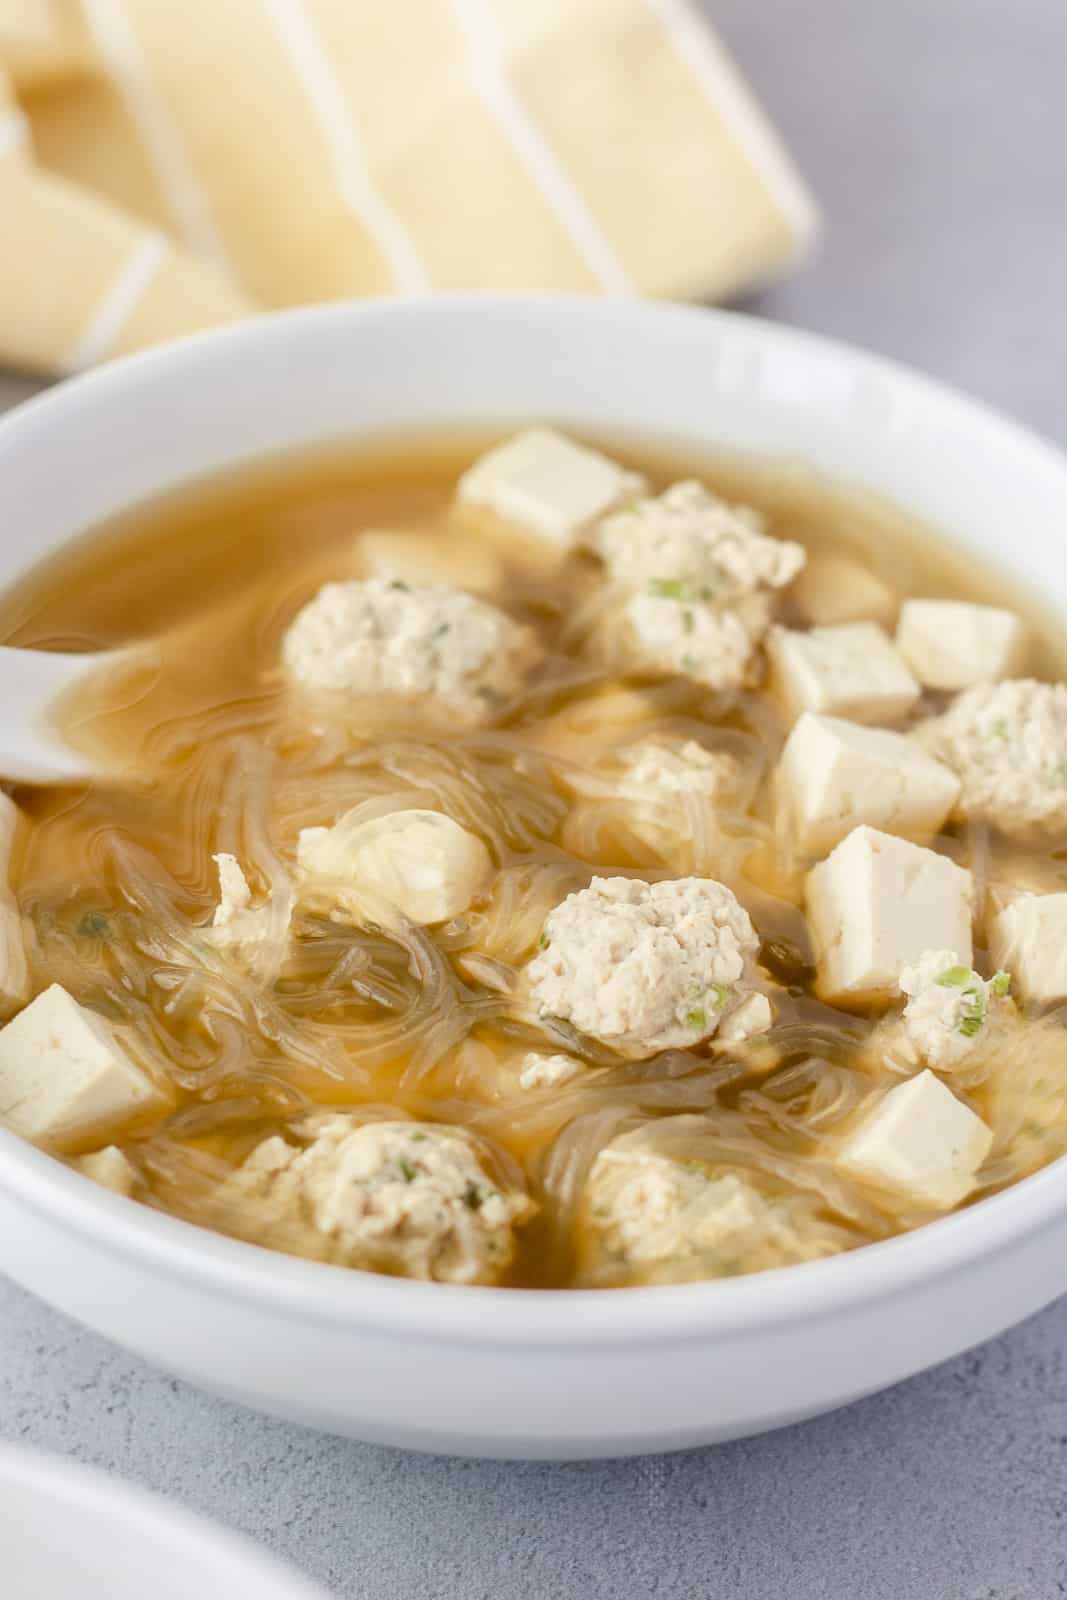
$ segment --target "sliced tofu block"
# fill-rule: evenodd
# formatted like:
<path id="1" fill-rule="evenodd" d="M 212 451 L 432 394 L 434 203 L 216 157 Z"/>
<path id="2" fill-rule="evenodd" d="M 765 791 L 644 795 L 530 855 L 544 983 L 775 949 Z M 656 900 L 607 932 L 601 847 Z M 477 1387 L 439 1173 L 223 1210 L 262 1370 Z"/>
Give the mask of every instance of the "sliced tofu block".
<path id="1" fill-rule="evenodd" d="M 830 850 L 856 826 L 864 823 L 911 838 L 926 839 L 941 827 L 959 795 L 960 783 L 955 774 L 907 736 L 805 711 L 798 719 L 784 748 L 775 779 L 780 824 L 800 853 L 818 855 Z"/>
<path id="2" fill-rule="evenodd" d="M 456 496 L 461 504 L 482 508 L 564 549 L 573 546 L 583 532 L 597 519 L 646 488 L 643 476 L 625 469 L 602 454 L 578 444 L 549 428 L 530 428 L 498 446 L 476 461 L 459 480 Z"/>
<path id="3" fill-rule="evenodd" d="M 975 1175 L 990 1151 L 994 1135 L 985 1123 L 928 1069 L 888 1091 L 846 1140 L 835 1161 L 839 1170 L 853 1178 L 903 1196 L 921 1206 L 945 1211 L 959 1204 L 975 1186 Z"/>
<path id="4" fill-rule="evenodd" d="M 126 1196 L 131 1196 L 140 1184 L 140 1179 L 136 1170 L 118 1147 L 111 1145 L 101 1150 L 78 1158 L 74 1164 L 78 1171 L 100 1185 Z"/>
<path id="5" fill-rule="evenodd" d="M 921 689 L 883 629 L 875 623 L 861 622 L 814 628 L 806 633 L 775 626 L 768 634 L 767 645 L 775 689 L 795 716 L 805 710 L 844 717 L 860 723 L 893 723 L 905 717 L 920 697 Z"/>
<path id="6" fill-rule="evenodd" d="M 715 1041 L 719 1045 L 743 1043 L 767 1032 L 773 1026 L 774 1016 L 769 998 L 764 993 L 751 993 L 725 1017 L 718 1030 Z"/>
<path id="7" fill-rule="evenodd" d="M 120 1127 L 165 1104 L 165 1094 L 127 1054 L 108 1021 L 75 1001 L 65 989 L 55 984 L 41 994 L 0 1031 L 0 1123 L 30 1141 L 62 1146 L 82 1141 L 98 1130 Z"/>
<path id="8" fill-rule="evenodd" d="M 901 969 L 931 948 L 955 950 L 962 964 L 972 965 L 972 875 L 939 853 L 865 825 L 855 828 L 806 878 L 807 909 L 816 947 L 818 992 L 822 998 L 842 1004 L 889 998 L 895 994 Z"/>
<path id="9" fill-rule="evenodd" d="M 806 566 L 794 581 L 788 592 L 789 599 L 808 625 L 822 626 L 859 621 L 871 621 L 890 628 L 896 613 L 896 600 L 893 590 L 860 561 L 844 555 L 825 554 L 810 556 Z"/>
<path id="10" fill-rule="evenodd" d="M 431 810 L 407 809 L 364 820 L 359 806 L 329 827 L 302 829 L 298 842 L 298 865 L 303 896 L 332 899 L 340 910 L 346 908 L 355 916 L 387 921 L 392 908 L 417 925 L 443 922 L 467 910 L 475 896 L 487 887 L 492 873 L 492 861 L 482 841 L 445 814 Z"/>
<path id="11" fill-rule="evenodd" d="M 1049 1004 L 1067 998 L 1067 893 L 1020 895 L 993 918 L 990 927 L 990 950 L 996 966 L 1012 975 L 1019 992 L 1025 1000 L 1039 1004 Z"/>
<path id="12" fill-rule="evenodd" d="M 930 688 L 953 691 L 1018 675 L 1023 665 L 1026 651 L 1026 629 L 1020 618 L 1009 610 L 957 601 L 919 599 L 906 601 L 901 609 L 896 635 L 896 648 L 920 683 Z"/>
<path id="13" fill-rule="evenodd" d="M 19 817 L 18 809 L 8 795 L 0 791 L 0 1016 L 8 1016 L 26 1002 L 29 987 L 22 921 L 16 898 L 10 888 L 10 866 Z"/>
<path id="14" fill-rule="evenodd" d="M 489 592 L 498 586 L 503 576 L 503 566 L 499 557 L 484 541 L 469 533 L 444 533 L 433 535 L 407 531 L 369 530 L 358 536 L 357 547 L 367 576 L 398 579 L 415 587 L 448 586 L 479 593 Z"/>

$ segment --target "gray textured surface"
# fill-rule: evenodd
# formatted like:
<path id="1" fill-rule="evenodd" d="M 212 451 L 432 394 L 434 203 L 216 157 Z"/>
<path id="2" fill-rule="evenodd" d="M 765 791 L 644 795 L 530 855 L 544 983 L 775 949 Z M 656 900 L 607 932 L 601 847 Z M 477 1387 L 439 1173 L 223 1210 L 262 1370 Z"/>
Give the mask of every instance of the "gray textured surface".
<path id="1" fill-rule="evenodd" d="M 0 1432 L 99 1463 L 173 1495 L 259 1537 L 345 1596 L 368 1600 L 506 1600 L 523 1596 L 762 1600 L 1041 1600 L 1067 1593 L 1067 1302 L 982 1350 L 838 1415 L 761 1439 L 657 1461 L 557 1467 L 430 1461 L 340 1442 L 249 1415 L 153 1373 L 0 1282 Z M 1067 323 L 1060 303 L 1067 276 L 1067 11 L 1062 0 L 899 0 L 873 7 L 858 0 L 704 0 L 797 152 L 827 211 L 827 237 L 820 260 L 753 306 L 767 314 L 864 343 L 969 387 L 1061 439 L 1067 438 Z"/>

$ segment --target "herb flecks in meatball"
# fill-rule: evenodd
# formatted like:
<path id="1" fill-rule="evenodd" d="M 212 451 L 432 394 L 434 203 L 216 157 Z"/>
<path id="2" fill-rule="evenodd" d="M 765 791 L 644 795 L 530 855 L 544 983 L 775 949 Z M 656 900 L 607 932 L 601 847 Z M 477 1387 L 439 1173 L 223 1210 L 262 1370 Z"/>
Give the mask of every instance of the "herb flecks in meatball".
<path id="1" fill-rule="evenodd" d="M 365 698 L 387 696 L 412 703 L 431 701 L 472 725 L 489 720 L 503 703 L 515 696 L 542 655 L 534 630 L 518 623 L 496 607 L 461 590 L 438 586 L 415 587 L 396 579 L 374 578 L 368 580 L 326 584 L 297 615 L 282 640 L 282 660 L 291 677 L 305 689 L 338 692 Z"/>
<path id="2" fill-rule="evenodd" d="M 641 671 L 687 675 L 719 692 L 739 688 L 755 675 L 758 647 L 771 619 L 771 593 L 789 583 L 802 567 L 806 556 L 801 546 L 766 535 L 760 515 L 748 508 L 730 506 L 692 480 L 673 485 L 661 497 L 642 499 L 602 520 L 590 541 L 605 563 L 612 584 L 627 595 L 622 608 L 622 640 L 629 662 Z"/>
<path id="3" fill-rule="evenodd" d="M 657 498 L 643 498 L 601 520 L 592 543 L 615 582 L 634 587 L 674 587 L 677 598 L 708 602 L 788 585 L 804 566 L 806 553 L 801 545 L 766 535 L 761 515 L 748 507 L 729 505 L 694 480 L 676 483 Z"/>
<path id="4" fill-rule="evenodd" d="M 594 878 L 590 886 L 567 897 L 545 920 L 541 951 L 527 967 L 531 998 L 542 1016 L 562 1018 L 583 1033 L 630 1057 L 650 1056 L 668 1048 L 689 1048 L 708 1038 L 751 995 L 758 940 L 750 918 L 729 889 L 714 880 L 688 878 L 656 883 L 618 877 Z"/>
<path id="5" fill-rule="evenodd" d="M 645 673 L 686 675 L 716 691 L 724 692 L 742 687 L 754 677 L 757 648 L 768 626 L 770 614 L 766 597 L 756 594 L 745 595 L 734 604 L 718 607 L 672 596 L 654 589 L 630 595 L 623 608 L 625 655 L 630 666 Z"/>
<path id="6" fill-rule="evenodd" d="M 676 1159 L 636 1142 L 633 1135 L 624 1136 L 601 1151 L 590 1168 L 579 1225 L 579 1253 L 582 1278 L 588 1282 L 661 1282 L 734 1275 L 826 1256 L 844 1247 L 843 1231 L 819 1220 L 812 1205 L 798 1197 L 765 1195 L 748 1176 L 695 1161 Z"/>
<path id="7" fill-rule="evenodd" d="M 455 1283 L 490 1284 L 500 1279 L 514 1253 L 513 1226 L 527 1219 L 533 1208 L 525 1193 L 508 1192 L 490 1178 L 472 1141 L 458 1128 L 404 1121 L 357 1123 L 342 1113 L 308 1118 L 297 1130 L 303 1144 L 272 1136 L 257 1147 L 228 1182 L 221 1200 L 297 1236 L 305 1228 L 318 1235 L 331 1258 L 353 1266 L 409 1277 Z"/>
<path id="8" fill-rule="evenodd" d="M 905 966 L 900 977 L 900 992 L 907 998 L 902 1017 L 904 1036 L 911 1051 L 920 1061 L 937 1070 L 950 1070 L 965 1058 L 985 1035 L 992 1018 L 1007 1009 L 1003 1004 L 1012 984 L 1009 974 L 1000 971 L 987 981 L 960 959 L 954 950 L 926 950 L 916 963 Z"/>
<path id="9" fill-rule="evenodd" d="M 919 726 L 918 735 L 929 751 L 955 771 L 961 780 L 958 815 L 988 822 L 1006 834 L 1025 837 L 1067 830 L 1067 685 L 1017 679 L 975 686 L 961 693 L 944 715 Z"/>

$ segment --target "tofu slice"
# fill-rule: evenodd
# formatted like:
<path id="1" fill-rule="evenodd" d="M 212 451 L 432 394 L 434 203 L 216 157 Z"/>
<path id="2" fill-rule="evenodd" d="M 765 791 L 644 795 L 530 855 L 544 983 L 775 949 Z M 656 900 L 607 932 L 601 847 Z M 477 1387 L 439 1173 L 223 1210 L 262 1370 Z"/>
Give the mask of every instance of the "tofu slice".
<path id="1" fill-rule="evenodd" d="M 860 622 L 814 628 L 804 633 L 776 626 L 768 632 L 767 645 L 774 687 L 794 716 L 805 710 L 847 718 L 860 723 L 894 723 L 905 717 L 920 697 L 922 691 L 883 628 L 872 622 Z"/>
<path id="2" fill-rule="evenodd" d="M 958 601 L 918 599 L 903 603 L 896 633 L 896 648 L 920 684 L 938 690 L 961 690 L 978 683 L 992 683 L 1019 674 L 1025 661 L 1027 634 L 1021 619 L 1010 610 Z"/>
<path id="3" fill-rule="evenodd" d="M 846 1140 L 835 1161 L 838 1170 L 853 1178 L 900 1195 L 927 1209 L 948 1210 L 959 1204 L 975 1187 L 977 1173 L 992 1147 L 993 1135 L 991 1129 L 928 1069 L 887 1092 Z"/>
<path id="4" fill-rule="evenodd" d="M 10 884 L 10 866 L 20 815 L 17 807 L 7 794 L 0 791 L 0 1016 L 7 1017 L 24 1004 L 30 988 L 21 914 Z"/>
<path id="5" fill-rule="evenodd" d="M 483 540 L 454 533 L 431 535 L 408 531 L 369 530 L 358 536 L 357 549 L 367 577 L 395 578 L 414 587 L 431 586 L 458 587 L 475 593 L 486 593 L 496 588 L 503 578 L 503 565 L 499 557 Z"/>
<path id="6" fill-rule="evenodd" d="M 843 555 L 826 554 L 810 556 L 807 563 L 788 591 L 789 598 L 808 625 L 822 626 L 859 621 L 872 621 L 887 628 L 892 625 L 896 612 L 896 599 L 892 589 L 859 560 Z"/>
<path id="7" fill-rule="evenodd" d="M 776 793 L 780 825 L 800 852 L 815 856 L 830 850 L 857 825 L 865 824 L 916 839 L 928 838 L 940 829 L 959 795 L 960 783 L 956 775 L 906 735 L 805 711 L 795 724 L 782 753 L 776 775 Z"/>
<path id="8" fill-rule="evenodd" d="M 77 1002 L 57 983 L 40 994 L 0 1031 L 0 1123 L 31 1142 L 60 1146 L 78 1143 L 95 1132 L 124 1126 L 165 1105 L 166 1095 L 128 1055 L 109 1022 Z"/>
<path id="9" fill-rule="evenodd" d="M 992 918 L 989 931 L 991 955 L 997 967 L 1010 972 L 1023 999 L 1038 1004 L 1049 1004 L 1067 998 L 1067 893 L 1022 894 Z"/>
<path id="10" fill-rule="evenodd" d="M 646 486 L 645 479 L 598 452 L 578 444 L 550 428 L 530 428 L 486 453 L 463 474 L 456 489 L 459 504 L 484 509 L 564 550 L 572 547 L 592 523 L 626 500 L 640 494 Z"/>
<path id="11" fill-rule="evenodd" d="M 817 989 L 821 999 L 845 1005 L 895 996 L 901 970 L 931 948 L 955 950 L 962 964 L 972 965 L 972 931 L 973 880 L 969 872 L 932 850 L 865 825 L 855 828 L 826 859 L 811 870 L 806 879 L 807 910 L 816 947 Z"/>

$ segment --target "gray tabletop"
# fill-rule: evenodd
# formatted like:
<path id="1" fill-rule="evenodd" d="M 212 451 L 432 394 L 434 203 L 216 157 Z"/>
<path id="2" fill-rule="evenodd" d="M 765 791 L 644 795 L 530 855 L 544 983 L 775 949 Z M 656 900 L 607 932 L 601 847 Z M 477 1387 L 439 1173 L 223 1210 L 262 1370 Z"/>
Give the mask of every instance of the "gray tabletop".
<path id="1" fill-rule="evenodd" d="M 341 1596 L 372 1600 L 509 1600 L 509 1596 L 720 1597 L 738 1600 L 1042 1600 L 1067 1593 L 1067 1301 L 992 1344 L 843 1413 L 752 1441 L 666 1458 L 564 1467 L 427 1460 L 327 1438 L 216 1402 L 116 1351 L 0 1280 L 0 1432 L 101 1464 L 211 1513 L 289 1556 Z M 752 305 L 765 314 L 872 346 L 964 386 L 1067 442 L 1067 323 L 1061 303 L 1067 276 L 1067 8 L 1059 0 L 901 0 L 875 7 L 853 0 L 703 0 L 791 143 L 824 205 L 828 230 L 820 259 Z M 21 392 L 0 380 L 0 402 Z"/>

